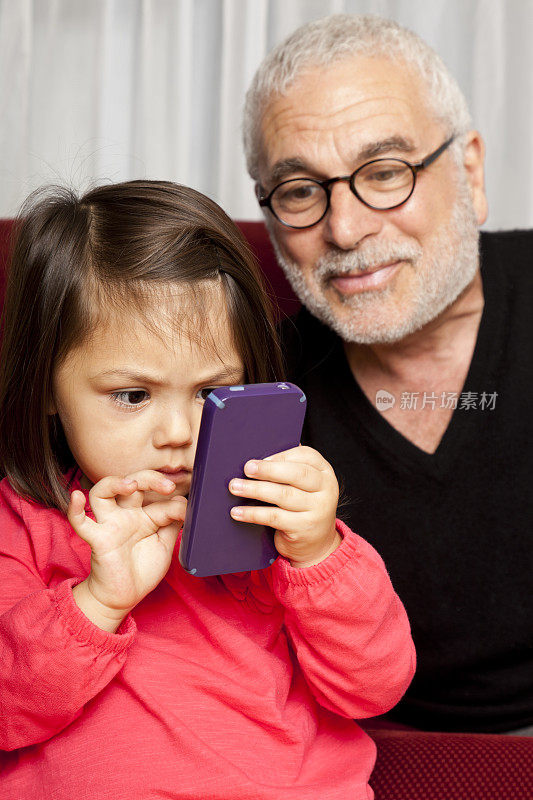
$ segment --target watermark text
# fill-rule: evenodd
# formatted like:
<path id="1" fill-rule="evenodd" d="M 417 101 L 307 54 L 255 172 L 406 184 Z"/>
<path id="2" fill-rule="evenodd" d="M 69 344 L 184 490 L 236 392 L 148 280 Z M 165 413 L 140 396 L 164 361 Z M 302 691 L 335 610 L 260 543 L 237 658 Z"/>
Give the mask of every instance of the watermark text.
<path id="1" fill-rule="evenodd" d="M 411 411 L 427 409 L 435 410 L 442 409 L 471 411 L 475 410 L 486 411 L 495 410 L 498 392 L 476 392 L 468 391 L 459 393 L 444 391 L 438 394 L 434 392 L 401 392 L 399 399 L 392 393 L 384 389 L 380 389 L 376 393 L 375 406 L 380 411 L 385 412 L 393 408 L 398 400 L 400 411 Z"/>

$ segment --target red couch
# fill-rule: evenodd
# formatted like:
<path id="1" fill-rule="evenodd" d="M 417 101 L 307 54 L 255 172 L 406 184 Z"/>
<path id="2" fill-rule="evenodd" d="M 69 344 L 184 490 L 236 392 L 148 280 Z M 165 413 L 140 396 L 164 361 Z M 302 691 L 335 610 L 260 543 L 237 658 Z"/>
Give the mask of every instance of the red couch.
<path id="1" fill-rule="evenodd" d="M 277 263 L 267 230 L 263 222 L 245 222 L 239 221 L 237 224 L 248 241 L 260 264 L 272 297 L 282 314 L 290 315 L 296 313 L 300 305 L 282 271 Z"/>
<path id="2" fill-rule="evenodd" d="M 376 800 L 533 800 L 533 738 L 499 735 L 436 733 L 421 732 L 398 727 L 393 729 L 377 721 L 368 720 L 364 727 L 375 741 L 378 749 L 377 763 L 371 779 Z M 238 222 L 240 227 L 258 258 L 272 293 L 283 313 L 293 313 L 300 307 L 277 264 L 264 224 L 260 222 Z M 12 224 L 10 220 L 0 220 L 0 306 L 3 297 L 9 240 Z"/>

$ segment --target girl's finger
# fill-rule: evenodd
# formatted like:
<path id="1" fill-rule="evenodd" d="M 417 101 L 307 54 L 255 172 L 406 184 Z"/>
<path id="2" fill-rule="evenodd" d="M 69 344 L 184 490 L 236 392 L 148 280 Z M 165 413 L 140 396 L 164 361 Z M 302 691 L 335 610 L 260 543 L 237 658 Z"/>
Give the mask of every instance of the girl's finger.
<path id="1" fill-rule="evenodd" d="M 179 531 L 181 527 L 179 521 L 174 523 L 160 528 L 158 532 L 158 536 L 165 546 L 168 552 L 171 554 L 175 546 Z"/>
<path id="2" fill-rule="evenodd" d="M 308 446 L 299 445 L 299 446 L 269 456 L 263 460 L 270 461 L 289 461 L 297 463 L 305 463 L 319 470 L 329 469 L 330 465 L 319 452 Z"/>
<path id="3" fill-rule="evenodd" d="M 250 498 L 274 505 L 286 510 L 295 512 L 300 511 L 305 511 L 309 509 L 310 501 L 309 493 L 296 488 L 291 485 L 274 483 L 265 481 L 250 481 L 239 479 L 233 479 L 229 485 L 229 489 L 235 496 Z"/>
<path id="4" fill-rule="evenodd" d="M 164 475 L 164 474 L 154 470 L 142 470 L 125 476 L 127 479 L 135 481 L 138 490 L 142 492 L 146 492 L 150 491 L 157 492 L 163 495 L 167 495 L 175 489 L 175 483 Z"/>
<path id="5" fill-rule="evenodd" d="M 124 476 L 126 479 L 135 481 L 137 490 L 129 495 L 120 497 L 119 505 L 123 508 L 138 508 L 142 507 L 144 499 L 144 493 L 150 491 L 165 495 L 170 494 L 175 488 L 175 483 L 158 472 L 153 470 L 144 470 Z"/>
<path id="6" fill-rule="evenodd" d="M 280 484 L 286 484 L 307 492 L 316 492 L 322 488 L 324 479 L 323 473 L 309 463 L 280 460 L 252 460 L 245 463 L 244 470 L 246 476 L 262 481 L 267 481 Z"/>
<path id="7" fill-rule="evenodd" d="M 137 489 L 137 485 L 135 481 L 117 476 L 109 476 L 97 482 L 89 491 L 89 500 L 91 508 L 97 521 L 101 521 L 108 514 L 115 510 L 117 506 L 116 499 L 117 496 L 127 496 L 132 494 Z"/>
<path id="8" fill-rule="evenodd" d="M 88 518 L 85 512 L 85 496 L 83 492 L 79 490 L 75 490 L 71 494 L 67 512 L 67 517 L 70 524 L 78 536 L 89 543 L 91 542 L 91 534 L 95 525 L 92 519 Z"/>
<path id="9" fill-rule="evenodd" d="M 274 506 L 236 506 L 231 509 L 230 514 L 235 520 L 239 521 L 268 526 L 286 533 L 290 533 L 297 530 L 301 527 L 301 523 L 299 524 L 298 515 L 293 512 L 287 511 Z"/>
<path id="10" fill-rule="evenodd" d="M 144 492 L 137 490 L 135 490 L 132 494 L 128 495 L 123 495 L 117 496 L 116 501 L 117 505 L 123 508 L 127 508 L 129 509 L 142 507 L 143 503 L 144 496 Z"/>
<path id="11" fill-rule="evenodd" d="M 177 522 L 183 523 L 187 505 L 187 499 L 181 496 L 176 496 L 171 499 L 150 503 L 143 508 L 144 513 L 146 513 L 157 528 L 163 528 Z"/>

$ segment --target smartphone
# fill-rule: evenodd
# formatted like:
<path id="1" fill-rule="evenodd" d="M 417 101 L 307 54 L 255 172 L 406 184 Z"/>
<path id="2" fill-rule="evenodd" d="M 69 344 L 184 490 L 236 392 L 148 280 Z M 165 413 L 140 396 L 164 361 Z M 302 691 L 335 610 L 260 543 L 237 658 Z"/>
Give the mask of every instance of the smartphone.
<path id="1" fill-rule="evenodd" d="M 229 510 L 236 505 L 260 505 L 260 501 L 233 496 L 227 487 L 232 478 L 244 478 L 244 464 L 251 459 L 260 459 L 299 445 L 306 406 L 306 398 L 301 389 L 291 383 L 276 382 L 234 386 L 218 387 L 209 394 L 204 404 L 188 502 L 179 553 L 180 564 L 191 574 L 200 577 L 262 569 L 272 564 L 278 555 L 274 545 L 274 529 L 265 526 L 233 520 Z"/>

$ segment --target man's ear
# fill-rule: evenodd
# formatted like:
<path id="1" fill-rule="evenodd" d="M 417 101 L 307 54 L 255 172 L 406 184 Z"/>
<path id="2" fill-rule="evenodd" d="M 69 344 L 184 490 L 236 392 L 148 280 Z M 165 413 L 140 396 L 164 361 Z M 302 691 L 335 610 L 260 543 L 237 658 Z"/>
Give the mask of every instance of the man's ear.
<path id="1" fill-rule="evenodd" d="M 473 205 L 476 213 L 478 224 L 481 225 L 486 221 L 488 212 L 488 206 L 485 192 L 484 177 L 484 169 L 485 147 L 483 139 L 480 133 L 475 130 L 471 130 L 466 135 L 466 144 L 464 152 L 464 167 L 471 192 Z"/>

